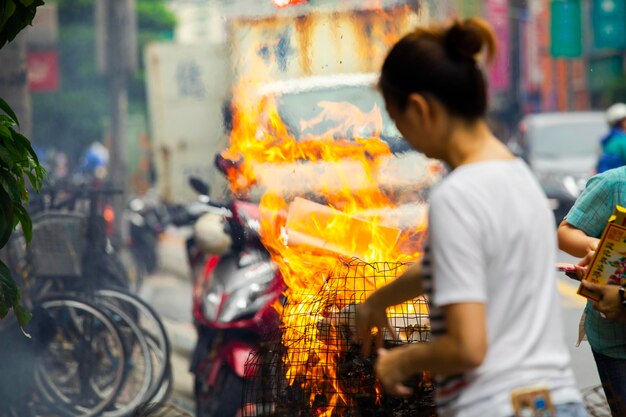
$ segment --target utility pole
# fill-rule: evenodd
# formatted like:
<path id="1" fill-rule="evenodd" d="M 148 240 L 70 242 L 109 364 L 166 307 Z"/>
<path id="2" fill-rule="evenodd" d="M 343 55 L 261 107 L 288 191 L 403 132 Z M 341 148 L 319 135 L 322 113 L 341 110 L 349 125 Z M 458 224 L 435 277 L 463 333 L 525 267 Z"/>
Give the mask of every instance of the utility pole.
<path id="1" fill-rule="evenodd" d="M 126 185 L 128 181 L 127 166 L 125 157 L 126 143 L 126 120 L 128 99 L 127 94 L 127 87 L 129 76 L 137 68 L 136 31 L 136 17 L 135 0 L 98 0 L 96 7 L 96 21 L 98 29 L 98 60 L 99 68 L 108 77 L 110 106 L 110 136 L 111 140 L 110 155 L 110 170 L 109 174 L 114 187 L 123 190 L 122 195 L 114 199 L 115 223 L 118 236 L 123 227 L 122 216 L 128 196 L 128 190 Z"/>

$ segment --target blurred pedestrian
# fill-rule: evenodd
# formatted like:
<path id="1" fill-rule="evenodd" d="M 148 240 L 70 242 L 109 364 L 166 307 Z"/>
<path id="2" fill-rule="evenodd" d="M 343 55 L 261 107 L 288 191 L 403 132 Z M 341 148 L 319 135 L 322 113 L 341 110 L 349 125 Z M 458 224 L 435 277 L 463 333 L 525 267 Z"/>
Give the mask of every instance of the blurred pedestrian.
<path id="1" fill-rule="evenodd" d="M 95 141 L 85 150 L 75 176 L 78 177 L 80 182 L 88 183 L 96 179 L 101 180 L 105 178 L 108 174 L 109 162 L 109 151 L 102 143 Z"/>
<path id="2" fill-rule="evenodd" d="M 601 139 L 601 151 L 596 168 L 596 173 L 601 173 L 611 169 L 626 165 L 626 104 L 620 103 L 616 103 L 609 107 L 606 112 L 606 118 L 610 129 L 606 136 Z"/>
<path id="3" fill-rule="evenodd" d="M 588 300 L 582 319 L 582 328 L 587 339 L 591 347 L 598 371 L 614 417 L 626 417 L 626 325 L 617 321 L 623 317 L 626 308 L 616 304 L 620 301 L 620 285 L 601 288 L 602 298 L 598 304 Z M 579 276 L 592 259 L 604 229 L 616 205 L 626 206 L 626 165 L 594 176 L 588 181 L 585 189 L 558 228 L 559 247 L 571 255 L 582 258 L 579 264 Z"/>
<path id="4" fill-rule="evenodd" d="M 424 294 L 429 295 L 432 342 L 410 344 L 387 351 L 380 349 L 375 368 L 384 390 L 401 396 L 410 392 L 402 382 L 424 370 L 437 374 L 436 398 L 440 417 L 506 417 L 533 411 L 534 415 L 587 416 L 575 383 L 563 332 L 554 272 L 557 245 L 553 215 L 543 192 L 526 164 L 512 155 L 486 126 L 487 86 L 479 55 L 485 48 L 489 58 L 494 57 L 496 42 L 489 25 L 481 19 L 471 18 L 445 26 L 420 28 L 407 35 L 394 45 L 385 60 L 379 82 L 388 112 L 408 143 L 427 156 L 445 162 L 452 170 L 430 195 L 429 233 L 423 258 L 390 284 L 379 289 L 357 308 L 357 335 L 368 355 L 374 326 L 378 328 L 377 345 L 382 346 L 384 329 L 390 329 L 385 309 Z"/>

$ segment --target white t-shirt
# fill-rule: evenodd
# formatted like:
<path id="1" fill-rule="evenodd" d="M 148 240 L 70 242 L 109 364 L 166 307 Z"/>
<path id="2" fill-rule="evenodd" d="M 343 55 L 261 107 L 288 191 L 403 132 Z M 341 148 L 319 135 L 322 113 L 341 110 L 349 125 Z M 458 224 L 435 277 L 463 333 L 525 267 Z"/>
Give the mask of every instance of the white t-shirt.
<path id="1" fill-rule="evenodd" d="M 478 162 L 462 166 L 454 170 L 432 193 L 430 201 L 430 236 L 424 271 L 428 271 L 432 264 L 432 289 L 426 276 L 425 289 L 434 291 L 431 297 L 431 322 L 433 338 L 445 331 L 441 306 L 465 302 L 478 302 L 486 304 L 488 349 L 482 366 L 466 374 L 439 380 L 437 396 L 440 417 L 501 417 L 514 415 L 510 394 L 513 389 L 541 385 L 550 387 L 554 404 L 581 401 L 570 366 L 570 357 L 565 344 L 555 276 L 556 240 L 554 218 L 544 194 L 525 163 L 520 160 Z"/>

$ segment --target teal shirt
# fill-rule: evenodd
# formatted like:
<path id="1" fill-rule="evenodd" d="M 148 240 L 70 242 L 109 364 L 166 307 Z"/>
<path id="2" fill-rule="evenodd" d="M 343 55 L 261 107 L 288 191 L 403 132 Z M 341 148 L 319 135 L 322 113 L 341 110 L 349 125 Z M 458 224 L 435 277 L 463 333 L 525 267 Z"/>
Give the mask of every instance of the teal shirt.
<path id="1" fill-rule="evenodd" d="M 568 223 L 584 232 L 589 236 L 599 238 L 603 231 L 616 205 L 626 206 L 626 167 L 619 167 L 594 176 L 588 181 L 586 187 L 566 217 Z M 619 323 L 602 318 L 589 301 L 586 307 L 585 333 L 593 351 L 616 359 L 626 359 L 626 324 Z"/>

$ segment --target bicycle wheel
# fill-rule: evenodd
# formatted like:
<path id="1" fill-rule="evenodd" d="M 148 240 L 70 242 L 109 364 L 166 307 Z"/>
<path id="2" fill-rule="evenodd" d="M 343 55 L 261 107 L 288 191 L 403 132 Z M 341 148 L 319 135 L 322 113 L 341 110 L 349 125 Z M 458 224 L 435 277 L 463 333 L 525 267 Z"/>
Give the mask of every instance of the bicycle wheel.
<path id="1" fill-rule="evenodd" d="M 138 261 L 137 256 L 131 249 L 125 248 L 121 248 L 117 253 L 124 268 L 129 281 L 129 288 L 131 293 L 138 294 L 141 288 L 144 279 L 147 274 L 146 268 L 144 264 Z"/>
<path id="2" fill-rule="evenodd" d="M 153 308 L 133 294 L 118 290 L 106 289 L 96 290 L 96 295 L 100 298 L 113 301 L 132 317 L 142 330 L 150 349 L 153 372 L 153 378 L 151 386 L 146 395 L 144 401 L 150 400 L 159 392 L 160 388 L 164 383 L 167 375 L 169 365 L 171 350 L 170 344 L 163 324 L 158 315 Z"/>
<path id="3" fill-rule="evenodd" d="M 113 404 L 123 383 L 126 369 L 126 354 L 122 337 L 115 324 L 103 309 L 87 301 L 68 297 L 39 300 L 38 304 L 54 321 L 54 337 L 46 348 L 35 372 L 36 385 L 47 401 L 55 404 L 68 416 L 80 415 L 86 417 L 96 416 Z"/>
<path id="4" fill-rule="evenodd" d="M 117 304 L 106 298 L 101 298 L 96 301 L 104 310 L 109 312 L 110 317 L 120 331 L 126 352 L 126 371 L 124 381 L 115 401 L 102 415 L 108 417 L 119 417 L 128 415 L 140 404 L 145 401 L 153 380 L 152 353 L 142 329 L 137 324 L 134 319 Z"/>
<path id="5" fill-rule="evenodd" d="M 161 403 L 166 401 L 169 397 L 171 393 L 173 388 L 173 384 L 171 364 L 168 363 L 164 380 L 159 389 L 151 399 L 150 401 L 156 403 Z"/>

